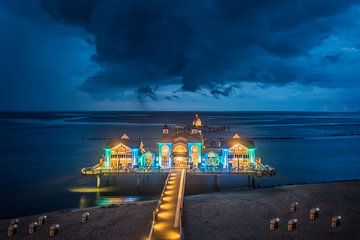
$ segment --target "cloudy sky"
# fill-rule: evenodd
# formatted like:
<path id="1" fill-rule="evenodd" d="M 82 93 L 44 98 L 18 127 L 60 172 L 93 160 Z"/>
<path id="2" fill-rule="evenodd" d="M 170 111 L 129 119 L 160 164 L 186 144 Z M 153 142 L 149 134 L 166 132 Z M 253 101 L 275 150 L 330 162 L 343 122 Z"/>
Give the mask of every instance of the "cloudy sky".
<path id="1" fill-rule="evenodd" d="M 306 0 L 297 1 L 279 0 L 196 0 L 142 0 L 0 0 L 0 110 L 174 110 L 209 111 L 234 110 L 353 111 L 360 111 L 360 1 Z"/>

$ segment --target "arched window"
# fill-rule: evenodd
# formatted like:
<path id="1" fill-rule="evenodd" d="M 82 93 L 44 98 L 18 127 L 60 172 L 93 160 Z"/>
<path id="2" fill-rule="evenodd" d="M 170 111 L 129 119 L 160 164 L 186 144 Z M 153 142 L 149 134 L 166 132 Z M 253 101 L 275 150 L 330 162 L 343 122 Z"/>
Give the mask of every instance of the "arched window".
<path id="1" fill-rule="evenodd" d="M 126 152 L 126 148 L 124 146 L 120 146 L 117 148 L 117 152 L 120 154 L 125 154 Z"/>
<path id="2" fill-rule="evenodd" d="M 206 166 L 211 167 L 217 166 L 219 164 L 219 160 L 220 160 L 218 155 L 214 152 L 209 152 L 206 157 L 205 160 L 205 162 Z"/>
<path id="3" fill-rule="evenodd" d="M 248 154 L 248 149 L 245 147 L 241 145 L 236 145 L 232 147 L 229 150 L 229 154 L 238 156 Z"/>
<path id="4" fill-rule="evenodd" d="M 163 145 L 161 151 L 163 156 L 169 156 L 169 147 L 167 145 Z"/>
<path id="5" fill-rule="evenodd" d="M 163 167 L 167 167 L 169 166 L 170 150 L 168 145 L 163 145 L 161 148 L 161 166 Z"/>
<path id="6" fill-rule="evenodd" d="M 193 145 L 192 147 L 191 145 L 191 151 L 190 155 L 192 160 L 192 163 L 195 165 L 193 166 L 198 166 L 200 156 L 199 155 L 199 147 L 197 145 Z"/>
<path id="7" fill-rule="evenodd" d="M 151 166 L 152 164 L 152 159 L 153 161 L 152 156 L 152 154 L 148 152 L 147 154 L 146 152 L 145 158 L 145 162 L 146 166 Z"/>
<path id="8" fill-rule="evenodd" d="M 198 153 L 198 146 L 194 145 L 191 147 L 191 152 L 194 153 Z"/>
<path id="9" fill-rule="evenodd" d="M 214 152 L 210 152 L 208 155 L 209 158 L 213 158 L 216 157 L 215 153 Z"/>
<path id="10" fill-rule="evenodd" d="M 234 147 L 234 153 L 237 154 L 241 154 L 243 151 L 242 147 L 238 146 Z"/>
<path id="11" fill-rule="evenodd" d="M 183 145 L 179 145 L 175 147 L 174 150 L 175 153 L 186 153 L 187 152 L 186 147 L 183 146 Z"/>

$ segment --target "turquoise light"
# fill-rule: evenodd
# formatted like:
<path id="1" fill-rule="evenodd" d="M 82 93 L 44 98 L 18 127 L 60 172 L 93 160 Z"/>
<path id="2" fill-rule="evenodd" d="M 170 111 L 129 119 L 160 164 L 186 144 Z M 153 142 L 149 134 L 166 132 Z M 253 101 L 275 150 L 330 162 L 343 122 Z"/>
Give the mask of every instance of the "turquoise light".
<path id="1" fill-rule="evenodd" d="M 223 168 L 226 169 L 228 168 L 228 149 L 222 149 L 222 154 L 223 164 Z"/>
<path id="2" fill-rule="evenodd" d="M 170 143 L 158 143 L 158 152 L 159 166 L 162 167 L 162 148 L 165 144 L 166 145 L 169 147 L 169 153 L 171 157 L 172 148 L 172 144 Z M 169 166 L 171 166 L 171 158 L 170 156 L 169 162 Z"/>
<path id="3" fill-rule="evenodd" d="M 188 143 L 188 153 L 190 157 L 191 155 L 191 148 L 194 144 L 195 145 L 198 147 L 198 157 L 199 161 L 198 163 L 200 164 L 202 160 L 202 144 L 199 142 L 195 142 L 197 143 Z"/>
<path id="4" fill-rule="evenodd" d="M 151 166 L 153 168 L 156 166 L 155 161 L 156 163 L 156 158 L 155 154 L 149 151 L 148 151 L 144 153 L 140 156 L 140 165 L 142 168 L 146 168 L 147 167 L 146 162 L 146 156 L 147 154 L 151 154 L 152 155 L 152 159 Z"/>
<path id="5" fill-rule="evenodd" d="M 216 160 L 216 164 L 212 166 L 214 166 L 215 167 L 219 165 L 219 162 L 220 164 L 222 160 L 216 152 L 210 151 L 212 152 L 210 152 L 205 155 L 205 159 L 204 160 L 208 161 L 209 155 L 209 154 L 213 153 L 211 154 L 214 154 Z"/>
<path id="6" fill-rule="evenodd" d="M 139 149 L 137 148 L 133 148 L 132 151 L 132 167 L 133 167 L 138 164 L 137 159 L 138 161 L 138 157 Z"/>
<path id="7" fill-rule="evenodd" d="M 254 148 L 250 148 L 249 150 L 250 160 L 250 164 L 252 164 L 252 166 L 255 162 L 255 149 Z"/>
<path id="8" fill-rule="evenodd" d="M 111 149 L 110 148 L 106 148 L 105 151 L 106 165 L 106 167 L 110 167 L 111 152 Z"/>

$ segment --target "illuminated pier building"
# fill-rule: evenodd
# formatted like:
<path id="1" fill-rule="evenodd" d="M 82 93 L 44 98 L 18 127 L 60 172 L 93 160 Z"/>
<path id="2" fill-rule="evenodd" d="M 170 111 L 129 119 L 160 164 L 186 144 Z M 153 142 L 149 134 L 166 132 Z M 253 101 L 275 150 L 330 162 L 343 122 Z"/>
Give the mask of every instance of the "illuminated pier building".
<path id="1" fill-rule="evenodd" d="M 134 140 L 125 134 L 117 141 L 113 141 L 109 143 L 108 147 L 104 149 L 103 157 L 99 164 L 94 167 L 117 170 L 126 169 L 169 169 L 175 167 L 188 167 L 191 169 L 210 169 L 217 170 L 230 169 L 241 170 L 252 169 L 256 164 L 260 162 L 260 159 L 256 158 L 256 150 L 254 142 L 250 140 L 243 139 L 237 134 L 227 139 L 214 140 L 204 137 L 206 131 L 216 130 L 217 129 L 205 126 L 197 114 L 191 126 L 172 126 L 171 128 L 165 124 L 162 130 L 162 135 L 157 144 L 151 148 L 145 146 L 143 142 L 139 140 Z M 224 126 L 219 130 L 225 130 Z"/>

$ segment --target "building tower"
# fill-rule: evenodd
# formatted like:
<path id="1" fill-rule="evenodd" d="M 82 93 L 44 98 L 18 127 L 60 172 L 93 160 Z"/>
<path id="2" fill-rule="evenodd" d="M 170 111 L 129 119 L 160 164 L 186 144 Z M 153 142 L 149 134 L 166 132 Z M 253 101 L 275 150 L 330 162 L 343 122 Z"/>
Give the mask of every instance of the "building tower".
<path id="1" fill-rule="evenodd" d="M 169 133 L 169 129 L 167 125 L 168 124 L 164 124 L 163 129 L 163 135 L 168 135 Z"/>
<path id="2" fill-rule="evenodd" d="M 201 118 L 200 120 L 198 113 L 197 115 L 196 113 L 195 118 L 193 122 L 193 125 L 197 127 L 202 127 L 203 126 L 202 123 Z"/>

